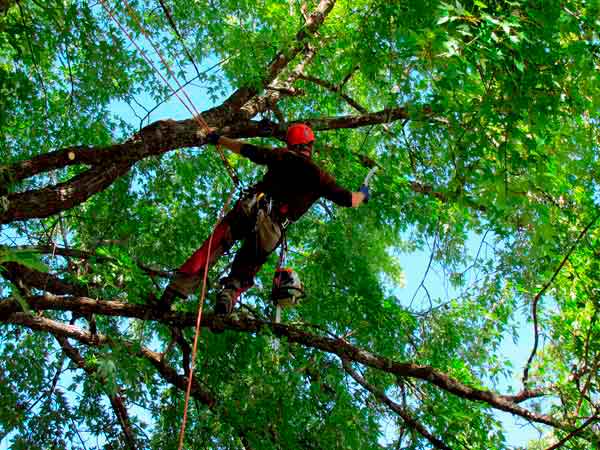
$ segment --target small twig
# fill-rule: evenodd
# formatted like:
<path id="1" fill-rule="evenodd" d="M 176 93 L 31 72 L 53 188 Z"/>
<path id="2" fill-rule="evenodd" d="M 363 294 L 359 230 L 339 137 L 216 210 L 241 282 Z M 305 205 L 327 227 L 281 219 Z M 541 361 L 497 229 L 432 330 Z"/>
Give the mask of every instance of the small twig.
<path id="1" fill-rule="evenodd" d="M 483 246 L 486 242 L 486 238 L 490 230 L 489 228 L 485 233 L 479 246 L 478 250 L 474 259 L 473 263 L 464 270 L 461 274 L 461 276 L 465 275 L 468 271 L 475 267 L 476 264 L 478 260 Z"/>
<path id="2" fill-rule="evenodd" d="M 73 419 L 71 417 L 71 421 L 73 424 L 73 429 L 74 429 L 76 434 L 79 439 L 84 450 L 87 450 L 87 448 L 80 434 L 78 428 L 77 430 L 77 425 Z"/>
<path id="3" fill-rule="evenodd" d="M 555 450 L 560 448 L 568 441 L 574 437 L 595 421 L 598 420 L 597 414 L 595 414 L 589 418 L 579 427 L 571 432 L 557 443 L 547 448 L 546 450 Z"/>
<path id="4" fill-rule="evenodd" d="M 409 305 L 409 309 L 411 308 L 414 300 L 418 292 L 423 287 L 428 296 L 431 305 L 431 298 L 428 291 L 424 285 L 426 279 L 430 270 L 434 257 L 438 239 L 439 233 L 437 230 L 434 237 L 434 241 L 432 249 L 427 268 L 420 284 L 414 293 L 412 297 Z"/>
<path id="5" fill-rule="evenodd" d="M 342 364 L 346 372 L 358 383 L 367 390 L 380 402 L 384 404 L 401 417 L 404 422 L 408 427 L 417 432 L 426 439 L 434 448 L 445 450 L 452 450 L 446 444 L 434 436 L 420 423 L 414 418 L 400 405 L 393 401 L 383 393 L 370 384 L 354 370 L 352 368 L 348 360 L 342 359 Z"/>
<path id="6" fill-rule="evenodd" d="M 354 74 L 360 67 L 359 65 L 356 65 L 344 78 L 341 82 L 339 87 L 343 87 L 351 78 Z"/>
<path id="7" fill-rule="evenodd" d="M 171 27 L 176 35 L 180 41 L 186 55 L 192 64 L 196 72 L 198 78 L 200 78 L 200 73 L 198 68 L 193 57 L 188 49 L 182 36 L 179 31 L 167 6 L 163 0 L 159 0 L 159 2 Z"/>
<path id="8" fill-rule="evenodd" d="M 362 106 L 348 95 L 342 92 L 342 85 L 336 85 L 328 81 L 317 78 L 303 73 L 298 77 L 301 79 L 312 83 L 322 87 L 338 95 L 349 104 L 352 108 L 356 109 L 359 113 L 365 114 L 368 112 L 367 109 Z"/>
<path id="9" fill-rule="evenodd" d="M 600 217 L 599 213 L 581 232 L 576 240 L 555 271 L 550 279 L 542 288 L 534 298 L 532 305 L 532 313 L 534 325 L 534 343 L 533 348 L 526 365 L 524 369 L 522 381 L 524 387 L 527 388 L 528 377 L 530 366 L 537 351 L 539 340 L 539 335 L 537 311 L 537 305 L 542 296 L 549 287 L 554 281 L 579 243 Z"/>
<path id="10" fill-rule="evenodd" d="M 587 378 L 586 383 L 582 390 L 580 392 L 581 397 L 578 401 L 575 414 L 578 415 L 584 399 L 587 399 L 586 395 L 591 383 L 592 379 L 596 372 L 600 363 L 600 359 L 596 358 L 592 369 L 589 373 Z M 587 358 L 585 363 L 587 368 Z M 593 326 L 593 322 L 590 328 L 590 330 Z"/>

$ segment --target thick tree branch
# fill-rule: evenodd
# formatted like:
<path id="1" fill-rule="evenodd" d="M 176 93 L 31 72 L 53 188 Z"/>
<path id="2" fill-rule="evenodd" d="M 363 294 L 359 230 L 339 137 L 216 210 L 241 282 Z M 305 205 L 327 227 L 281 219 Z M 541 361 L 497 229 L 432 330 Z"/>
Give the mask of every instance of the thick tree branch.
<path id="1" fill-rule="evenodd" d="M 262 86 L 266 88 L 271 84 L 288 65 L 305 47 L 306 39 L 315 34 L 335 4 L 335 0 L 321 0 L 313 12 L 308 17 L 303 28 L 296 34 L 294 43 L 284 50 L 282 50 L 274 57 L 266 71 L 266 74 L 262 81 Z M 228 119 L 232 119 L 232 114 L 236 114 L 241 107 L 259 93 L 256 89 L 242 88 L 237 91 L 228 98 L 223 106 L 228 105 L 226 106 L 230 109 Z M 248 118 L 247 113 L 243 115 Z"/>
<path id="2" fill-rule="evenodd" d="M 205 144 L 205 134 L 198 126 L 197 122 L 192 119 L 180 120 L 182 121 L 164 120 L 155 122 L 145 127 L 131 139 L 125 142 L 104 147 L 70 147 L 56 151 L 42 154 L 28 160 L 16 162 L 6 166 L 0 166 L 0 181 L 4 183 L 13 183 L 49 171 L 76 165 L 107 166 L 111 163 L 134 163 L 144 158 L 162 154 L 172 149 L 200 146 Z M 204 119 L 211 125 L 210 116 L 203 114 Z"/>
<path id="3" fill-rule="evenodd" d="M 275 108 L 278 102 L 283 95 L 293 95 L 295 91 L 289 91 L 291 86 L 304 70 L 306 66 L 310 63 L 316 54 L 315 48 L 311 46 L 307 46 L 302 59 L 291 72 L 291 74 L 284 80 L 275 79 L 267 89 L 267 93 L 261 96 L 252 99 L 241 108 L 239 117 L 243 119 L 249 119 L 264 111 Z"/>
<path id="4" fill-rule="evenodd" d="M 126 173 L 132 167 L 128 162 L 95 167 L 73 178 L 67 182 L 37 190 L 14 194 L 9 194 L 6 198 L 6 207 L 0 210 L 0 224 L 36 218 L 44 218 L 81 204 L 93 195 L 104 190 L 118 178 Z"/>
<path id="5" fill-rule="evenodd" d="M 245 317 L 231 316 L 223 319 L 207 312 L 203 317 L 203 326 L 209 328 L 226 328 L 237 331 L 251 333 L 258 333 L 264 328 L 270 328 L 272 333 L 276 336 L 285 338 L 290 342 L 321 350 L 355 362 L 399 376 L 419 379 L 433 384 L 444 390 L 467 400 L 483 402 L 496 409 L 505 411 L 532 421 L 564 429 L 564 425 L 549 416 L 527 410 L 510 401 L 511 397 L 499 395 L 489 391 L 468 386 L 450 377 L 446 374 L 432 367 L 406 362 L 399 362 L 370 352 L 357 347 L 342 339 L 336 339 L 314 335 L 296 327 L 265 322 Z M 154 320 L 173 325 L 184 327 L 193 326 L 196 319 L 194 314 L 187 314 L 161 310 L 157 308 L 114 301 L 103 301 L 86 298 L 45 296 L 26 299 L 33 310 L 67 310 L 82 314 L 96 314 Z M 22 324 L 31 327 L 42 326 L 35 323 L 31 317 L 20 313 L 20 306 L 16 300 L 5 300 L 0 302 L 0 321 L 8 323 Z M 77 331 L 69 330 L 69 337 L 81 338 Z"/>
<path id="6" fill-rule="evenodd" d="M 446 444 L 434 436 L 419 422 L 415 419 L 400 405 L 393 401 L 382 392 L 370 384 L 354 370 L 348 360 L 342 359 L 342 363 L 345 370 L 354 380 L 367 390 L 379 401 L 384 404 L 401 417 L 407 426 L 417 432 L 430 442 L 433 447 L 444 450 L 452 450 Z"/>
<path id="7" fill-rule="evenodd" d="M 192 119 L 183 121 L 161 121 L 144 128 L 136 138 L 125 143 L 103 148 L 94 148 L 72 147 L 43 155 L 4 167 L 2 171 L 4 182 L 24 179 L 40 173 L 76 164 L 92 164 L 91 168 L 63 183 L 36 190 L 7 194 L 0 205 L 0 224 L 36 218 L 44 218 L 81 204 L 93 195 L 105 189 L 127 172 L 135 162 L 150 156 L 159 155 L 173 149 L 204 145 L 206 136 Z M 353 128 L 396 121 L 408 118 L 407 108 L 396 108 L 362 115 L 307 119 L 302 121 L 310 124 L 318 131 L 346 128 Z M 265 125 L 265 121 L 244 121 L 240 124 L 223 128 L 221 133 L 235 138 L 244 137 L 269 136 L 281 139 L 285 136 L 284 124 L 280 126 L 273 124 Z M 424 116 L 430 115 L 431 111 L 427 107 L 423 111 Z"/>
<path id="8" fill-rule="evenodd" d="M 305 40 L 315 34 L 335 5 L 335 0 L 321 0 L 313 12 L 308 17 L 303 28 L 296 34 L 296 43 L 293 48 L 279 54 L 275 57 L 269 68 L 268 74 L 265 80 L 265 86 L 272 82 L 296 55 L 302 51 L 305 45 Z"/>

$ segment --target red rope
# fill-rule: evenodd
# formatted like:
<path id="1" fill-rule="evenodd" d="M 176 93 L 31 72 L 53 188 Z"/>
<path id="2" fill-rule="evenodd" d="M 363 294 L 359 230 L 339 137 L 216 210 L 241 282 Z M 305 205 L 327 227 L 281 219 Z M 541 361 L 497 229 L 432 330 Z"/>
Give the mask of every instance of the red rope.
<path id="1" fill-rule="evenodd" d="M 136 48 L 145 60 L 171 90 L 173 93 L 179 100 L 192 116 L 195 116 L 194 112 L 186 102 L 179 96 L 178 91 L 173 88 L 170 83 L 162 74 L 146 54 L 135 41 L 131 35 L 114 15 L 105 2 L 105 0 L 100 0 L 100 2 L 106 11 L 109 16 L 117 25 L 127 37 L 129 40 Z M 208 126 L 205 127 L 200 121 L 199 123 L 202 128 L 208 128 Z M 195 106 L 193 109 L 195 110 Z"/>
<path id="2" fill-rule="evenodd" d="M 189 102 L 195 112 L 195 116 L 194 117 L 203 128 L 209 129 L 208 125 L 196 108 L 194 103 L 189 96 L 183 86 L 179 83 L 178 79 L 167 62 L 159 48 L 154 43 L 146 30 L 127 0 L 123 0 L 124 3 L 128 11 L 130 17 L 132 17 L 140 29 L 141 32 L 152 46 L 170 75 Z"/>

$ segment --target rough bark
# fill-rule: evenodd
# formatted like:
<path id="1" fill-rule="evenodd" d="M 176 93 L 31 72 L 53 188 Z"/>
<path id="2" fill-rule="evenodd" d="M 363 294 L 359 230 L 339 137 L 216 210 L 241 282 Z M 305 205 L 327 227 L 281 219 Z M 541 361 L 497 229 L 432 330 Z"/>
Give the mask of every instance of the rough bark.
<path id="1" fill-rule="evenodd" d="M 321 350 L 358 363 L 398 376 L 418 379 L 435 385 L 441 389 L 464 399 L 486 403 L 493 408 L 505 411 L 532 421 L 558 428 L 565 428 L 560 422 L 546 415 L 533 412 L 521 407 L 513 401 L 511 396 L 500 395 L 487 390 L 479 389 L 463 384 L 431 366 L 395 361 L 360 348 L 343 339 L 337 339 L 315 335 L 296 327 L 262 321 L 247 317 L 231 316 L 224 319 L 206 312 L 203 316 L 203 326 L 211 329 L 222 328 L 249 333 L 258 333 L 267 327 L 277 337 L 284 338 L 289 342 Z M 181 327 L 195 326 L 196 314 L 187 314 L 161 310 L 157 308 L 114 301 L 106 301 L 73 297 L 59 297 L 48 295 L 28 298 L 28 303 L 33 310 L 56 310 L 71 311 L 81 315 L 96 314 L 153 320 Z M 19 324 L 35 329 L 43 329 L 43 323 L 36 322 L 37 318 L 20 313 L 20 307 L 17 301 L 5 300 L 0 303 L 0 322 Z M 65 336 L 86 340 L 79 330 L 65 328 Z"/>
<path id="2" fill-rule="evenodd" d="M 105 166 L 97 166 L 73 178 L 67 182 L 47 187 L 42 189 L 13 194 L 9 194 L 6 198 L 7 202 L 5 209 L 0 212 L 0 224 L 36 218 L 43 218 L 51 216 L 74 207 L 84 202 L 93 195 L 104 190 L 130 169 L 131 165 L 127 163 L 119 163 Z"/>

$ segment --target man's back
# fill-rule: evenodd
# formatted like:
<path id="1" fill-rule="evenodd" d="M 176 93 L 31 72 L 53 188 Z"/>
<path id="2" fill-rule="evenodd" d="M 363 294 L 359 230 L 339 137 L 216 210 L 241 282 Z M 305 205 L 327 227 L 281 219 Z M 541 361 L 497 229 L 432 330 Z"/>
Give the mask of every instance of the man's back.
<path id="1" fill-rule="evenodd" d="M 242 154 L 257 164 L 267 165 L 268 169 L 262 180 L 258 182 L 255 188 L 271 197 L 278 206 L 283 206 L 284 210 L 279 212 L 285 217 L 293 221 L 298 219 L 321 197 L 325 197 L 342 206 L 351 206 L 351 192 L 337 185 L 333 177 L 321 169 L 309 158 L 286 149 L 268 149 L 246 144 L 242 150 Z"/>

